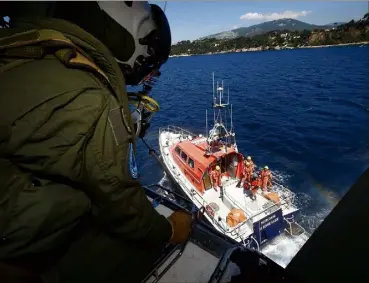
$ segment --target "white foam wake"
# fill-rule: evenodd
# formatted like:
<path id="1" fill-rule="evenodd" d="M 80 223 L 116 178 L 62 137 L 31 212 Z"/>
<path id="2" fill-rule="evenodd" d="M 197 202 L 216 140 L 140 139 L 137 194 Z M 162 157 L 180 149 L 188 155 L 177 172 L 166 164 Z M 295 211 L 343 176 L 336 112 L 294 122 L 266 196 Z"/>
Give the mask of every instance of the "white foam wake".
<path id="1" fill-rule="evenodd" d="M 307 233 L 297 237 L 292 237 L 285 234 L 279 236 L 262 248 L 262 253 L 281 266 L 286 267 L 308 239 L 309 235 Z M 299 224 L 311 234 L 320 224 L 328 214 L 332 208 L 319 208 L 319 210 L 313 210 L 313 213 L 304 213 L 305 209 L 307 212 L 311 207 L 313 201 L 312 197 L 305 193 L 296 193 L 292 192 L 293 201 L 292 202 L 300 211 Z M 277 171 L 273 171 L 273 178 L 275 181 L 275 191 L 279 193 L 285 193 L 285 189 L 284 185 L 290 176 Z"/>

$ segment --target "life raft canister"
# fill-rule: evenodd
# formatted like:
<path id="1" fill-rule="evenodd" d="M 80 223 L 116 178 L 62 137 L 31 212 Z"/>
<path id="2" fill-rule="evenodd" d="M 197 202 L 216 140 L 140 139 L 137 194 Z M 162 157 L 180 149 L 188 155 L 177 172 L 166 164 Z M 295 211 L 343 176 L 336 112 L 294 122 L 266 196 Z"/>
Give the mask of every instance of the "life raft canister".
<path id="1" fill-rule="evenodd" d="M 243 222 L 247 220 L 247 219 L 244 212 L 240 209 L 233 208 L 235 209 L 230 210 L 232 211 L 227 215 L 226 221 L 228 226 L 230 227 L 234 227 Z"/>

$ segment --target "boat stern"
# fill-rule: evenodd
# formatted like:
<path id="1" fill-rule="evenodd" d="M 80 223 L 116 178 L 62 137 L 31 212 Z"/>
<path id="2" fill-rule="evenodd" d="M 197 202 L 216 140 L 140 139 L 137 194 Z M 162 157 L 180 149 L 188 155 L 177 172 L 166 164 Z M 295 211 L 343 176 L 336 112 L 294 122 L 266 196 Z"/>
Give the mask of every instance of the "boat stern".
<path id="1" fill-rule="evenodd" d="M 260 246 L 264 244 L 278 236 L 280 234 L 284 232 L 286 226 L 285 221 L 283 215 L 282 209 L 277 209 L 274 213 L 267 216 L 261 219 L 253 224 L 254 232 L 254 236 L 256 240 Z"/>

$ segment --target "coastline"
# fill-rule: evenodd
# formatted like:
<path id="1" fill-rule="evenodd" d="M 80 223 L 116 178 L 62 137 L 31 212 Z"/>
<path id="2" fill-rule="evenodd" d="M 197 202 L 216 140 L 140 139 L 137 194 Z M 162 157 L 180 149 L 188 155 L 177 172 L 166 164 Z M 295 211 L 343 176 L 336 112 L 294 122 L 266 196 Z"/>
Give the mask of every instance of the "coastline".
<path id="1" fill-rule="evenodd" d="M 281 46 L 283 47 L 277 46 L 276 48 L 272 49 L 263 49 L 263 47 L 250 48 L 246 48 L 235 50 L 231 50 L 216 52 L 212 52 L 201 54 L 186 54 L 172 55 L 168 56 L 171 58 L 176 57 L 201 56 L 199 55 L 213 55 L 217 54 L 234 53 L 252 52 L 263 51 L 277 51 L 282 50 L 297 49 L 318 48 L 324 48 L 342 46 L 364 45 L 369 45 L 369 41 L 362 41 L 364 42 L 343 43 L 331 45 L 325 45 L 307 46 L 293 47 Z"/>

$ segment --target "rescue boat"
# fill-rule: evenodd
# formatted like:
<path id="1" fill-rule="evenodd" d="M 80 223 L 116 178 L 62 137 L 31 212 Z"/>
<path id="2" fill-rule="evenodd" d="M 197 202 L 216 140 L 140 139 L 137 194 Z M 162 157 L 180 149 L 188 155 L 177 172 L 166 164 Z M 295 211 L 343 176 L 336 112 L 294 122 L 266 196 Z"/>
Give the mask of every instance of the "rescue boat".
<path id="1" fill-rule="evenodd" d="M 279 183 L 273 182 L 272 187 L 266 191 L 260 189 L 254 190 L 245 189 L 240 183 L 243 178 L 245 156 L 238 151 L 233 125 L 232 112 L 232 106 L 229 102 L 229 94 L 225 100 L 223 81 L 215 86 L 213 73 L 213 106 L 214 115 L 213 126 L 208 133 L 207 110 L 206 114 L 206 136 L 194 134 L 184 129 L 174 126 L 169 126 L 159 129 L 159 144 L 162 162 L 166 168 L 170 178 L 178 185 L 186 196 L 198 209 L 202 209 L 206 218 L 217 231 L 249 248 L 260 250 L 262 246 L 282 233 L 286 233 L 292 236 L 299 236 L 305 233 L 304 229 L 295 221 L 295 217 L 299 210 L 294 203 L 294 193 Z M 213 173 L 217 168 L 220 173 L 218 182 L 214 182 Z M 230 129 L 225 126 L 223 117 L 227 117 L 227 112 L 230 119 Z"/>

